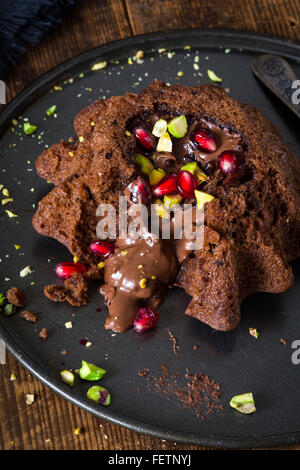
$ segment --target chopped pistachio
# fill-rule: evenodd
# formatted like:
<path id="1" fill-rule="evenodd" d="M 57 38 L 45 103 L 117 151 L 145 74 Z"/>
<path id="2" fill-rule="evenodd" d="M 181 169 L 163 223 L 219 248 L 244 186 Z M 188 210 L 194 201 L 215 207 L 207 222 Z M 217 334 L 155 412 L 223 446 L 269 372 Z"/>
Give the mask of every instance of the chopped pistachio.
<path id="1" fill-rule="evenodd" d="M 205 203 L 211 202 L 214 198 L 213 196 L 207 193 L 205 193 L 201 191 L 196 190 L 194 191 L 197 202 L 197 205 L 200 210 L 203 208 Z"/>
<path id="2" fill-rule="evenodd" d="M 147 280 L 146 278 L 142 278 L 139 282 L 139 286 L 143 289 L 147 287 Z"/>
<path id="3" fill-rule="evenodd" d="M 16 309 L 17 308 L 13 305 L 9 303 L 5 305 L 3 310 L 4 316 L 10 316 L 15 313 Z"/>
<path id="4" fill-rule="evenodd" d="M 198 63 L 194 62 L 193 65 L 194 70 L 198 71 L 199 69 L 200 68 Z"/>
<path id="5" fill-rule="evenodd" d="M 252 413 L 256 411 L 253 395 L 252 393 L 244 393 L 246 394 L 238 395 L 233 397 L 230 402 L 230 406 L 236 409 L 240 412 L 244 414 L 248 414 Z"/>
<path id="6" fill-rule="evenodd" d="M 94 121 L 90 121 L 90 124 L 93 128 L 95 126 L 95 122 Z"/>
<path id="7" fill-rule="evenodd" d="M 159 217 L 164 218 L 169 218 L 169 214 L 166 208 L 163 203 L 160 199 L 156 199 L 154 202 L 154 206 L 155 210 Z"/>
<path id="8" fill-rule="evenodd" d="M 26 394 L 26 404 L 30 405 L 34 402 L 35 396 L 34 398 L 34 394 Z"/>
<path id="9" fill-rule="evenodd" d="M 10 218 L 17 217 L 18 217 L 18 215 L 9 210 L 5 210 L 5 211 Z"/>
<path id="10" fill-rule="evenodd" d="M 99 270 L 103 268 L 105 264 L 102 260 L 101 262 L 98 263 L 97 267 Z"/>
<path id="11" fill-rule="evenodd" d="M 74 434 L 78 435 L 81 434 L 82 430 L 83 429 L 79 427 L 75 429 Z"/>
<path id="12" fill-rule="evenodd" d="M 162 119 L 159 119 L 155 122 L 154 126 L 152 130 L 152 134 L 156 136 L 156 137 L 160 137 L 167 132 L 167 127 L 168 125 L 166 120 Z"/>
<path id="13" fill-rule="evenodd" d="M 163 179 L 166 174 L 166 173 L 163 169 L 159 168 L 152 170 L 149 175 L 149 182 L 151 186 L 153 186 L 157 184 Z"/>
<path id="14" fill-rule="evenodd" d="M 96 381 L 100 379 L 105 375 L 106 371 L 106 370 L 102 369 L 102 368 L 95 365 L 87 362 L 83 360 L 82 365 L 79 371 L 79 375 L 81 379 L 92 381 Z"/>
<path id="15" fill-rule="evenodd" d="M 71 387 L 73 387 L 75 378 L 74 374 L 70 371 L 68 370 L 64 370 L 60 372 L 60 375 L 63 382 Z"/>
<path id="16" fill-rule="evenodd" d="M 5 303 L 6 302 L 6 298 L 3 293 L 0 293 L 0 306 L 3 306 Z"/>
<path id="17" fill-rule="evenodd" d="M 108 406 L 110 403 L 110 395 L 108 391 L 103 387 L 96 385 L 95 385 L 88 390 L 87 394 L 87 398 L 89 398 L 89 399 L 105 406 Z"/>
<path id="18" fill-rule="evenodd" d="M 102 69 L 106 67 L 107 65 L 107 61 L 101 61 L 103 62 L 99 62 L 93 65 L 91 68 L 92 71 L 97 71 Z"/>
<path id="19" fill-rule="evenodd" d="M 256 338 L 257 340 L 259 336 L 259 333 L 256 328 L 251 328 L 250 326 L 249 331 L 250 335 Z"/>
<path id="20" fill-rule="evenodd" d="M 197 181 L 199 185 L 205 181 L 207 180 L 207 176 L 199 167 L 196 171 L 195 176 Z"/>
<path id="21" fill-rule="evenodd" d="M 19 122 L 15 119 L 12 119 L 12 123 L 15 127 L 18 123 Z"/>
<path id="22" fill-rule="evenodd" d="M 208 68 L 207 73 L 208 77 L 210 80 L 214 82 L 221 83 L 223 79 L 217 76 L 214 71 L 213 71 L 209 69 Z"/>
<path id="23" fill-rule="evenodd" d="M 21 270 L 20 273 L 20 277 L 26 277 L 27 275 L 32 273 L 32 268 L 31 270 L 30 266 L 27 266 Z"/>
<path id="24" fill-rule="evenodd" d="M 69 156 L 74 157 L 75 154 L 74 151 L 70 151 L 69 154 Z"/>
<path id="25" fill-rule="evenodd" d="M 184 50 L 190 50 L 191 48 L 191 46 L 190 45 L 186 45 L 184 48 Z"/>
<path id="26" fill-rule="evenodd" d="M 55 113 L 57 108 L 56 105 L 54 105 L 49 108 L 48 109 L 46 112 L 46 114 L 50 117 Z"/>
<path id="27" fill-rule="evenodd" d="M 168 124 L 168 130 L 171 135 L 176 138 L 180 138 L 184 137 L 187 131 L 188 126 L 187 121 L 185 115 L 181 115 L 172 119 Z"/>
<path id="28" fill-rule="evenodd" d="M 153 280 L 154 280 L 158 277 L 156 275 L 152 275 L 151 278 Z"/>
<path id="29" fill-rule="evenodd" d="M 1 202 L 3 206 L 11 202 L 13 202 L 13 198 L 5 198 L 4 200 L 3 198 Z"/>
<path id="30" fill-rule="evenodd" d="M 177 195 L 165 195 L 164 198 L 164 204 L 167 209 L 169 209 L 173 206 L 180 203 L 182 201 L 182 197 L 180 195 L 176 194 Z"/>
<path id="31" fill-rule="evenodd" d="M 79 257 L 75 255 L 73 258 L 73 262 L 76 263 L 78 263 L 80 261 L 80 257 Z"/>
<path id="32" fill-rule="evenodd" d="M 15 374 L 11 374 L 10 380 L 12 381 L 16 380 L 16 378 Z"/>
<path id="33" fill-rule="evenodd" d="M 227 54 L 231 52 L 231 49 L 230 48 L 226 48 L 224 52 L 226 53 L 224 54 Z"/>
<path id="34" fill-rule="evenodd" d="M 55 91 L 59 91 L 63 89 L 61 88 L 63 87 L 55 85 L 53 88 Z"/>
<path id="35" fill-rule="evenodd" d="M 125 133 L 126 136 L 132 136 L 132 133 L 128 130 L 126 130 Z"/>
<path id="36" fill-rule="evenodd" d="M 9 190 L 5 188 L 2 190 L 2 194 L 7 197 L 11 196 L 10 195 L 9 191 L 7 191 Z"/>
<path id="37" fill-rule="evenodd" d="M 18 250 L 21 248 L 21 245 L 17 244 L 14 244 L 15 249 Z"/>
<path id="38" fill-rule="evenodd" d="M 121 252 L 122 257 L 123 256 L 126 256 L 128 254 L 128 250 L 125 250 Z"/>
<path id="39" fill-rule="evenodd" d="M 84 136 L 79 136 L 78 138 L 80 142 L 83 142 L 84 140 Z"/>
<path id="40" fill-rule="evenodd" d="M 170 136 L 168 132 L 167 132 L 163 134 L 159 139 L 156 149 L 159 152 L 172 152 L 172 141 Z"/>
<path id="41" fill-rule="evenodd" d="M 188 171 L 194 175 L 199 167 L 196 161 L 189 163 L 184 165 L 184 166 L 180 168 L 180 172 L 181 171 L 185 170 Z"/>
<path id="42" fill-rule="evenodd" d="M 69 329 L 73 328 L 71 327 L 73 326 L 71 321 L 65 323 L 65 328 Z"/>
<path id="43" fill-rule="evenodd" d="M 150 160 L 148 158 L 141 154 L 137 154 L 136 153 L 135 162 L 139 167 L 140 171 L 145 175 L 149 175 L 151 171 L 152 171 L 154 167 Z"/>
<path id="44" fill-rule="evenodd" d="M 34 133 L 38 127 L 33 125 L 28 122 L 24 122 L 23 129 L 25 134 L 30 135 Z"/>
<path id="45" fill-rule="evenodd" d="M 93 343 L 89 341 L 86 343 L 86 348 L 90 348 L 91 347 Z"/>
<path id="46" fill-rule="evenodd" d="M 178 71 L 177 75 L 178 77 L 182 77 L 184 74 L 184 72 L 182 71 Z"/>
<path id="47" fill-rule="evenodd" d="M 0 189 L 1 191 L 4 187 L 4 185 L 2 184 L 0 184 Z"/>

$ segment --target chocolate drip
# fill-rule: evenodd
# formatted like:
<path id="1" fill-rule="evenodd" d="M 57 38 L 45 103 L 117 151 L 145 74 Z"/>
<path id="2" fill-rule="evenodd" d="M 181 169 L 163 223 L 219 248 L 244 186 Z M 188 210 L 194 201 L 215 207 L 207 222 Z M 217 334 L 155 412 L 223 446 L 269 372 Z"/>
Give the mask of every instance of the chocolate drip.
<path id="1" fill-rule="evenodd" d="M 183 235 L 178 240 L 175 235 L 178 231 L 176 224 L 180 223 L 180 228 L 184 227 L 182 221 L 175 217 L 171 221 L 170 232 L 170 239 L 166 240 L 156 236 L 145 227 L 140 230 L 140 239 L 135 239 L 130 235 L 125 239 L 118 238 L 116 242 L 116 250 L 105 262 L 105 283 L 100 289 L 100 293 L 104 296 L 109 312 L 104 328 L 118 332 L 124 332 L 132 325 L 140 307 L 144 305 L 149 305 L 155 308 L 163 301 L 166 287 L 174 283 L 181 265 L 194 251 L 193 241 Z M 235 131 L 202 118 L 192 122 L 186 135 L 180 139 L 173 138 L 173 153 L 156 152 L 152 157 L 155 165 L 170 172 L 176 172 L 188 161 L 196 160 L 204 167 L 210 166 L 213 171 L 216 166 L 219 155 L 226 150 L 242 151 L 243 141 L 241 136 Z M 194 132 L 198 129 L 214 135 L 217 145 L 216 152 L 206 153 L 200 149 L 193 139 Z M 138 194 L 136 202 L 133 197 L 137 183 L 145 182 L 140 177 L 125 188 L 124 193 L 130 205 L 139 202 L 144 202 Z M 205 237 L 204 246 L 209 244 L 209 240 L 217 240 L 220 235 L 207 227 L 202 227 Z M 196 214 L 196 206 L 190 208 L 194 229 L 197 225 Z M 155 115 L 148 123 L 149 129 L 160 116 Z M 143 191 L 145 199 L 150 190 L 146 184 Z M 165 220 L 160 219 L 160 235 Z M 148 211 L 149 217 L 151 210 L 149 206 Z"/>
<path id="2" fill-rule="evenodd" d="M 222 127 L 203 118 L 192 123 L 188 130 L 187 134 L 181 139 L 176 139 L 174 143 L 174 152 L 176 156 L 178 164 L 181 166 L 190 161 L 197 160 L 201 165 L 204 168 L 208 163 L 217 161 L 220 154 L 226 150 L 231 150 L 241 152 L 242 150 L 242 138 L 240 134 L 231 130 L 227 127 Z M 198 130 L 203 130 L 201 131 L 212 133 L 217 141 L 217 148 L 215 152 L 208 153 L 201 150 L 193 138 L 194 133 Z"/>

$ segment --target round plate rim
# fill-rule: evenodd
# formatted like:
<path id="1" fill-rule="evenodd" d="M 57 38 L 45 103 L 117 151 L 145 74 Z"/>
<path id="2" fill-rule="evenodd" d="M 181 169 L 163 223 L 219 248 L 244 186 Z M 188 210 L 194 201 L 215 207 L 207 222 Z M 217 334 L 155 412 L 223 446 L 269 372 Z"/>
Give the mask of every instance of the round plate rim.
<path id="1" fill-rule="evenodd" d="M 242 41 L 240 47 L 257 52 L 280 53 L 285 57 L 296 60 L 300 59 L 300 42 L 293 41 L 285 38 L 262 33 L 228 29 L 205 29 L 193 28 L 189 29 L 169 30 L 143 34 L 107 43 L 84 52 L 69 59 L 51 69 L 36 79 L 12 99 L 0 113 L 0 131 L 4 131 L 7 122 L 22 105 L 28 106 L 29 102 L 36 99 L 36 94 L 41 86 L 45 87 L 75 66 L 83 62 L 93 61 L 101 56 L 125 46 L 138 47 L 148 41 L 155 43 L 166 41 L 175 37 L 188 41 L 194 37 L 209 38 L 216 41 L 221 38 L 231 41 Z M 103 407 L 95 407 L 70 395 L 64 384 L 49 374 L 21 349 L 5 328 L 0 323 L 0 336 L 4 341 L 7 348 L 18 361 L 46 386 L 65 399 L 100 418 L 106 419 L 115 424 L 123 426 L 133 431 L 149 435 L 153 437 L 189 444 L 211 447 L 224 448 L 246 448 L 269 447 L 283 445 L 300 443 L 300 431 L 282 434 L 257 436 L 241 438 L 237 436 L 223 437 L 212 436 L 204 437 L 190 433 L 169 430 L 138 421 Z M 210 47 L 218 47 L 216 43 Z"/>

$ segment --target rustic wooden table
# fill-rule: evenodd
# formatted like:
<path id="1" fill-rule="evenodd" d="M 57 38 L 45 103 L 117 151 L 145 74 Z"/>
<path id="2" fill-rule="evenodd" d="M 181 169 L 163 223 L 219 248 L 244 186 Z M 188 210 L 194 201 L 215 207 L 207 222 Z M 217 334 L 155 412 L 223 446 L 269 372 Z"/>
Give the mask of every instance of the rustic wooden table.
<path id="1" fill-rule="evenodd" d="M 8 99 L 12 98 L 35 78 L 65 60 L 98 45 L 139 34 L 167 29 L 195 27 L 206 28 L 232 28 L 273 34 L 300 41 L 300 0 L 214 0 L 91 0 L 87 1 L 81 0 L 60 27 L 45 37 L 38 47 L 30 47 L 17 66 L 9 69 L 5 80 L 8 88 Z M 9 353 L 6 365 L 0 366 L 0 449 L 100 449 L 168 449 L 202 449 L 199 447 L 172 443 L 142 435 L 98 419 L 76 407 L 53 393 L 28 373 Z M 36 398 L 32 405 L 26 405 L 25 398 L 26 393 L 34 393 Z M 73 431 L 79 427 L 83 428 L 81 434 L 77 435 Z M 16 375 L 17 380 L 9 381 L 12 373 Z M 300 445 L 293 445 L 290 449 L 300 449 Z"/>

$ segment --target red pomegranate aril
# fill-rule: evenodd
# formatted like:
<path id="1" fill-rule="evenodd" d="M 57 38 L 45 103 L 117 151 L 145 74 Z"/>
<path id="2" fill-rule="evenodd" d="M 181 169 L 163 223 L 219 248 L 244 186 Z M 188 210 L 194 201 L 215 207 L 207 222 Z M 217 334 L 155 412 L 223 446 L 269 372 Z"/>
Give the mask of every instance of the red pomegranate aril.
<path id="1" fill-rule="evenodd" d="M 115 251 L 115 247 L 113 243 L 110 242 L 97 240 L 97 241 L 91 243 L 90 246 L 90 250 L 96 255 L 102 258 L 106 258 Z"/>
<path id="2" fill-rule="evenodd" d="M 131 191 L 131 201 L 135 204 L 143 204 L 147 205 L 150 204 L 151 200 L 151 191 L 150 186 L 146 183 L 144 179 L 140 177 L 138 177 L 136 181 L 132 186 Z"/>
<path id="3" fill-rule="evenodd" d="M 170 175 L 166 175 L 155 187 L 154 186 L 152 192 L 155 197 L 161 197 L 165 195 L 172 194 L 176 194 L 177 192 L 177 175 L 175 174 L 168 174 Z"/>
<path id="4" fill-rule="evenodd" d="M 217 149 L 217 143 L 215 138 L 213 134 L 211 133 L 207 133 L 203 131 L 199 130 L 194 135 L 194 140 L 200 149 L 207 153 L 211 153 L 216 151 Z"/>
<path id="5" fill-rule="evenodd" d="M 198 184 L 197 181 L 193 175 L 193 174 L 186 170 L 181 170 L 178 174 L 178 178 L 177 182 L 178 190 L 181 196 L 186 199 L 193 198 L 194 196 L 194 190 L 198 188 Z"/>
<path id="6" fill-rule="evenodd" d="M 239 166 L 238 159 L 238 155 L 236 152 L 228 150 L 229 151 L 224 151 L 219 157 L 219 167 L 220 171 L 224 174 L 228 174 L 237 172 Z"/>
<path id="7" fill-rule="evenodd" d="M 143 307 L 145 308 L 141 308 L 137 316 L 134 321 L 133 325 L 136 332 L 141 333 L 157 325 L 159 319 L 159 315 L 157 311 L 156 311 L 150 307 Z"/>
<path id="8" fill-rule="evenodd" d="M 85 273 L 87 270 L 86 266 L 81 263 L 66 262 L 62 262 L 62 263 L 57 264 L 55 269 L 56 275 L 62 279 L 68 279 L 72 274 L 77 273 Z"/>
<path id="9" fill-rule="evenodd" d="M 133 129 L 133 133 L 138 143 L 144 148 L 148 150 L 154 150 L 156 142 L 154 136 L 147 130 L 141 127 L 137 127 Z"/>

